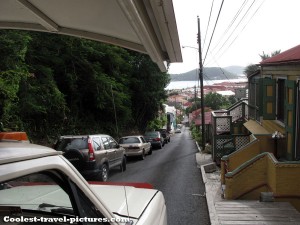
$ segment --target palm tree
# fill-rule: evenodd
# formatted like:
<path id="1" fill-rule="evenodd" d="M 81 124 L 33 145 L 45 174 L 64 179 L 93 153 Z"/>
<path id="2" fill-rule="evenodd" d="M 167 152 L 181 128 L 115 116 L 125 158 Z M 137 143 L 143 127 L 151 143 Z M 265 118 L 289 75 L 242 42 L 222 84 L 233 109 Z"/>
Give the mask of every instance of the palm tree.
<path id="1" fill-rule="evenodd" d="M 280 50 L 276 50 L 272 52 L 271 55 L 267 54 L 263 51 L 263 54 L 259 55 L 261 58 L 261 60 L 264 60 L 274 56 L 280 53 L 282 51 Z"/>
<path id="2" fill-rule="evenodd" d="M 248 76 L 252 74 L 258 70 L 259 68 L 259 66 L 255 64 L 251 64 L 249 65 L 245 68 L 244 73 L 247 77 Z M 269 58 L 274 56 L 282 52 L 280 51 L 282 50 L 276 50 L 272 52 L 271 55 L 267 54 L 263 51 L 263 53 L 258 55 L 260 56 L 262 61 Z"/>

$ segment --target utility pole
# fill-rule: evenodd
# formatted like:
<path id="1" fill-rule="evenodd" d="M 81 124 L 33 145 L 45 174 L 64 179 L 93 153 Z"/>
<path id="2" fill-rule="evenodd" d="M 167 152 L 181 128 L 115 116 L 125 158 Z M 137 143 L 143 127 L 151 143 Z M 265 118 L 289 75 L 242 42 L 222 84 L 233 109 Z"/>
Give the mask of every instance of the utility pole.
<path id="1" fill-rule="evenodd" d="M 203 77 L 203 71 L 202 56 L 201 41 L 200 24 L 200 19 L 198 15 L 197 19 L 198 23 L 198 41 L 197 39 L 198 44 L 199 60 L 199 77 L 201 88 L 201 116 L 202 132 L 201 130 L 202 136 L 202 151 L 204 151 L 205 147 L 205 117 L 204 106 L 204 102 Z"/>

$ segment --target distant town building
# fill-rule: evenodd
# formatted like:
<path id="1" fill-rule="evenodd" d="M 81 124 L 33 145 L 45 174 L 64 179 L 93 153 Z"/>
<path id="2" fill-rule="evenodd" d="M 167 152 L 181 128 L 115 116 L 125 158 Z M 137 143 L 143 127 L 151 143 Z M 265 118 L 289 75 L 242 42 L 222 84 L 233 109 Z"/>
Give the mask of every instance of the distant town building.
<path id="1" fill-rule="evenodd" d="M 174 106 L 170 106 L 166 104 L 163 104 L 165 108 L 165 112 L 167 117 L 167 123 L 166 127 L 163 127 L 166 129 L 171 132 L 175 132 L 174 131 L 177 125 L 176 122 L 176 108 Z"/>
<path id="2" fill-rule="evenodd" d="M 235 94 L 233 91 L 229 90 L 225 91 L 219 91 L 215 92 L 225 97 L 234 96 Z"/>

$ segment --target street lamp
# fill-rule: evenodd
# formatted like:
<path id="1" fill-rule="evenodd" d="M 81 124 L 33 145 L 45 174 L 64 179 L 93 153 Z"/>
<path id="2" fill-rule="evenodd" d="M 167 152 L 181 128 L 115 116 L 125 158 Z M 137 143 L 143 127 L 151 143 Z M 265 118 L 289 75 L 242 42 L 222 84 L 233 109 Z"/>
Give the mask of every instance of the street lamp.
<path id="1" fill-rule="evenodd" d="M 182 46 L 182 48 L 192 48 L 198 50 L 198 48 L 197 47 L 189 46 Z"/>
<path id="2" fill-rule="evenodd" d="M 201 90 L 200 94 L 201 96 L 201 121 L 202 127 L 201 125 L 202 131 L 201 129 L 202 137 L 202 142 L 201 147 L 202 145 L 202 151 L 204 151 L 205 147 L 205 120 L 204 103 L 203 78 L 203 70 L 202 57 L 201 42 L 200 25 L 200 21 L 199 17 L 197 17 L 198 25 L 198 37 L 197 35 L 198 48 L 190 46 L 182 46 L 182 48 L 190 48 L 198 50 L 199 56 L 199 78 L 201 87 L 200 91 Z"/>

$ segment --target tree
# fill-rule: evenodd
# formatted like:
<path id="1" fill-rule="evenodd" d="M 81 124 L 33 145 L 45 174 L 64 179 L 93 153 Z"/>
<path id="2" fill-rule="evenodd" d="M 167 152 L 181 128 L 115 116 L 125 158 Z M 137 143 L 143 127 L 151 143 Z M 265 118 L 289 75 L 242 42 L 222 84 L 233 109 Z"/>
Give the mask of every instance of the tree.
<path id="1" fill-rule="evenodd" d="M 261 54 L 258 55 L 261 57 L 261 60 L 264 60 L 274 56 L 280 53 L 282 51 L 280 50 L 276 50 L 274 51 L 270 54 L 266 54 L 263 50 L 263 53 Z"/>
<path id="2" fill-rule="evenodd" d="M 160 71 L 156 64 L 154 64 L 148 56 L 133 52 L 133 61 L 131 62 L 135 70 L 130 74 L 130 84 L 132 107 L 134 109 L 133 114 L 133 123 L 139 130 L 143 131 L 146 129 L 148 122 L 153 120 L 158 117 L 158 112 L 164 110 L 163 104 L 167 98 L 167 94 L 164 88 L 170 83 L 170 78 L 169 74 Z"/>
<path id="3" fill-rule="evenodd" d="M 6 128 L 13 128 L 23 130 L 22 122 L 20 121 L 19 114 L 20 111 L 18 105 L 18 94 L 21 80 L 26 78 L 29 75 L 27 66 L 25 62 L 25 58 L 27 49 L 27 46 L 31 39 L 27 32 L 20 33 L 15 31 L 8 30 L 0 31 L 0 74 L 0 120 Z"/>
<path id="4" fill-rule="evenodd" d="M 193 105 L 191 107 L 187 107 L 185 111 L 185 114 L 188 114 L 196 110 L 201 108 L 201 103 L 200 98 L 199 100 L 195 102 L 193 100 Z"/>
<path id="5" fill-rule="evenodd" d="M 254 73 L 258 70 L 259 70 L 259 66 L 255 64 L 250 64 L 245 68 L 244 73 L 245 75 L 249 76 Z M 263 50 L 263 53 L 259 55 L 262 61 L 269 58 L 274 56 L 278 54 L 280 54 L 281 50 L 276 50 L 271 53 L 272 54 L 266 54 Z"/>
<path id="6" fill-rule="evenodd" d="M 230 104 L 231 105 L 235 104 L 237 101 L 236 97 L 233 95 L 232 95 L 228 97 L 228 100 Z"/>
<path id="7" fill-rule="evenodd" d="M 211 93 L 206 94 L 204 100 L 204 105 L 211 108 L 213 110 L 218 110 L 222 108 L 222 106 L 224 106 L 228 105 L 228 100 L 220 94 L 213 92 L 209 92 Z"/>
<path id="8" fill-rule="evenodd" d="M 152 62 L 149 56 L 117 47 L 89 40 L 66 36 L 45 33 L 14 31 L 0 31 L 0 38 L 0 118 L 3 123 L 18 130 L 22 129 L 26 131 L 32 140 L 51 139 L 63 134 L 102 133 L 108 133 L 113 136 L 117 136 L 121 133 L 126 133 L 137 128 L 142 132 L 146 127 L 148 122 L 155 119 L 163 108 L 162 104 L 167 98 L 165 88 L 170 81 L 169 75 L 160 71 L 156 64 Z M 117 115 L 118 130 L 116 126 L 114 114 Z"/>
<path id="9" fill-rule="evenodd" d="M 259 70 L 259 66 L 258 66 L 254 64 L 252 64 L 248 65 L 244 70 L 244 73 L 247 77 L 254 73 L 258 70 Z"/>

